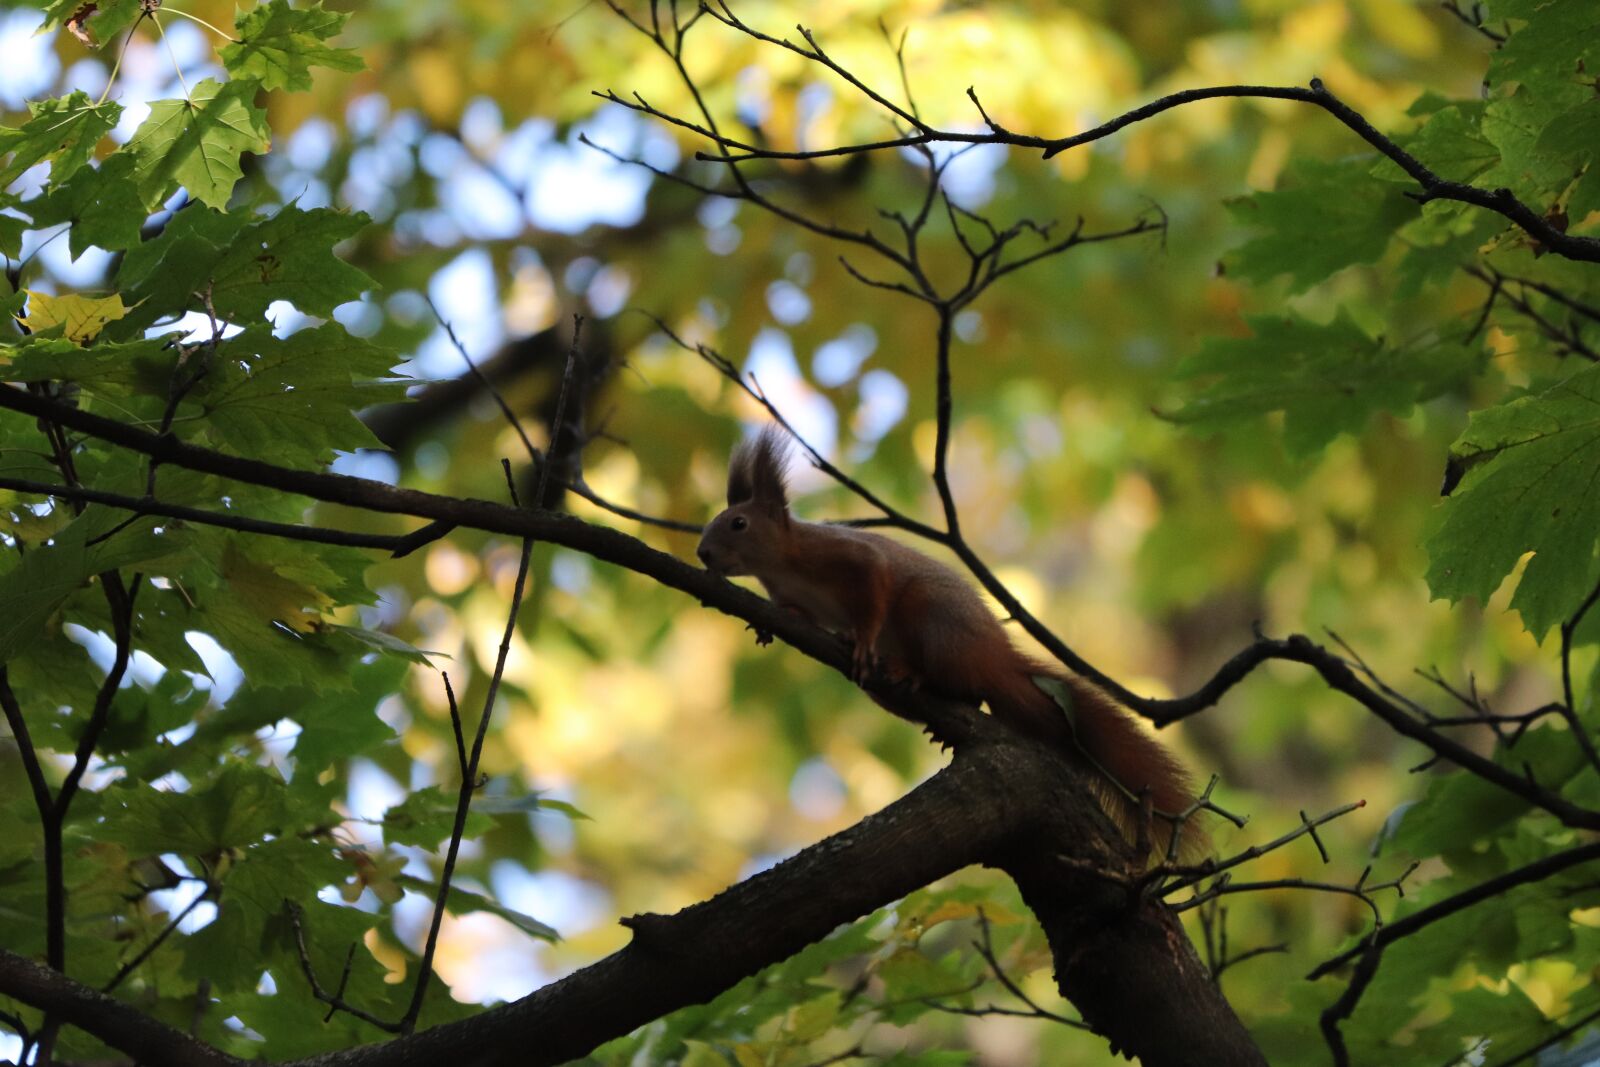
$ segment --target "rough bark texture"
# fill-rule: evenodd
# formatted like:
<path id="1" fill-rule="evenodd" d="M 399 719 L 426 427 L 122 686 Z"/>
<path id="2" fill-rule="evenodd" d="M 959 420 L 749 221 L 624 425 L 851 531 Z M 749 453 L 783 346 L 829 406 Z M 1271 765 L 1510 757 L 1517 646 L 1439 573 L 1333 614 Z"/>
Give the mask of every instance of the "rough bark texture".
<path id="1" fill-rule="evenodd" d="M 958 751 L 951 765 L 887 809 L 710 899 L 672 916 L 642 916 L 629 920 L 635 940 L 620 952 L 515 1003 L 393 1043 L 334 1054 L 314 1060 L 317 1067 L 393 1067 L 436 1063 L 447 1057 L 457 1064 L 532 1067 L 562 1063 L 677 1008 L 709 1000 L 751 974 L 825 936 L 836 927 L 974 862 L 998 867 L 1013 875 L 1043 923 L 1056 958 L 1060 988 L 1115 1047 L 1151 1067 L 1265 1063 L 1197 956 L 1174 916 L 1158 902 L 1139 902 L 1116 877 L 1097 872 L 1126 870 L 1127 847 L 1091 800 L 1080 769 L 976 714 L 966 725 L 976 736 Z"/>

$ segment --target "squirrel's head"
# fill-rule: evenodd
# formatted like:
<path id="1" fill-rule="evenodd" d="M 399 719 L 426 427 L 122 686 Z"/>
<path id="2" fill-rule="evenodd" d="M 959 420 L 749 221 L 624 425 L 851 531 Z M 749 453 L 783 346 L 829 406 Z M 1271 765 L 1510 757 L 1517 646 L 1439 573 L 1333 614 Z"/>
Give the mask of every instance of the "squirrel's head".
<path id="1" fill-rule="evenodd" d="M 709 571 L 725 577 L 760 574 L 779 563 L 789 524 L 786 482 L 789 441 L 783 429 L 769 424 L 754 439 L 743 442 L 731 456 L 726 508 L 707 525 L 696 553 Z"/>

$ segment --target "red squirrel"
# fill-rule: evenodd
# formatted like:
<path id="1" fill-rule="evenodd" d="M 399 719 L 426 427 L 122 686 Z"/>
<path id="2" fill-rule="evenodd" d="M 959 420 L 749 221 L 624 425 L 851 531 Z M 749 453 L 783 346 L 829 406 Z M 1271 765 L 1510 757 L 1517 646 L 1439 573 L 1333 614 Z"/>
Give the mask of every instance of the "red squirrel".
<path id="1" fill-rule="evenodd" d="M 1097 792 L 1105 810 L 1133 840 L 1140 820 L 1138 797 L 1147 789 L 1155 811 L 1171 816 L 1188 810 L 1194 795 L 1188 775 L 1176 758 L 1137 725 L 1131 714 L 1085 680 L 1020 652 L 975 590 L 954 569 L 887 537 L 846 526 L 805 522 L 790 515 L 787 492 L 788 437 L 771 424 L 756 437 L 738 446 L 730 461 L 726 508 L 706 527 L 696 553 L 708 570 L 723 577 L 754 576 L 777 605 L 854 640 L 852 679 L 863 683 L 881 664 L 887 676 L 968 703 L 986 702 L 997 718 L 1032 738 L 1087 754 L 1100 771 L 1114 782 L 1101 782 Z M 1202 831 L 1189 821 L 1179 836 L 1180 853 L 1195 859 L 1208 848 Z M 1064 686 L 1073 710 L 1073 721 L 1034 679 L 1052 679 Z M 1173 822 L 1157 814 L 1150 828 L 1151 844 L 1165 852 Z"/>

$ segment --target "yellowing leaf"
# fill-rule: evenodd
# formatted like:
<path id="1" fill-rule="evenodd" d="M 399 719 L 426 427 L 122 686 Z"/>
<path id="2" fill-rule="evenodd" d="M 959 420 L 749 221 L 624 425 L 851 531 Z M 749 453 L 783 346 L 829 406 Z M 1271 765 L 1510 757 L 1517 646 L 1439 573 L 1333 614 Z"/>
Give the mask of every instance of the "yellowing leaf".
<path id="1" fill-rule="evenodd" d="M 947 921 L 975 917 L 978 911 L 977 905 L 971 902 L 961 901 L 945 901 L 923 918 L 922 924 L 925 929 Z"/>
<path id="2" fill-rule="evenodd" d="M 127 311 L 119 295 L 102 298 L 95 298 L 72 295 L 58 297 L 29 289 L 28 294 L 27 314 L 18 320 L 32 333 L 39 334 L 59 326 L 67 339 L 80 343 L 92 340 L 111 322 L 122 319 Z"/>
<path id="3" fill-rule="evenodd" d="M 281 623 L 303 633 L 313 632 L 318 620 L 318 609 L 332 605 L 332 599 L 318 590 L 285 577 L 272 568 L 261 565 L 234 550 L 230 543 L 223 565 L 222 572 L 237 599 L 253 613 L 263 618 Z"/>
<path id="4" fill-rule="evenodd" d="M 714 1046 L 704 1041 L 690 1038 L 684 1041 L 686 1051 L 681 1063 L 681 1067 L 727 1067 L 727 1060 L 718 1052 Z"/>
<path id="5" fill-rule="evenodd" d="M 790 1013 L 788 1032 L 789 1039 L 796 1042 L 807 1042 L 820 1037 L 830 1029 L 838 1018 L 843 994 L 835 990 L 795 1007 Z"/>

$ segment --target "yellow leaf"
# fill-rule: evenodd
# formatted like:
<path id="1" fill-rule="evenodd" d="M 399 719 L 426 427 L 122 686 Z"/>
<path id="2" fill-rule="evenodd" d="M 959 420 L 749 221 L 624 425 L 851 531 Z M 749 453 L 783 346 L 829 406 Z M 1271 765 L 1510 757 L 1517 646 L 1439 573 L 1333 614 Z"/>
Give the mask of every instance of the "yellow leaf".
<path id="1" fill-rule="evenodd" d="M 103 298 L 93 298 L 74 295 L 56 296 L 28 289 L 27 315 L 18 320 L 32 333 L 40 333 L 58 326 L 63 327 L 63 334 L 67 339 L 80 343 L 92 340 L 111 322 L 121 319 L 127 312 L 119 294 Z"/>
<path id="2" fill-rule="evenodd" d="M 735 1058 L 740 1067 L 766 1067 L 766 1057 L 763 1050 L 766 1046 L 753 1043 L 741 1043 L 734 1046 L 733 1050 Z"/>

